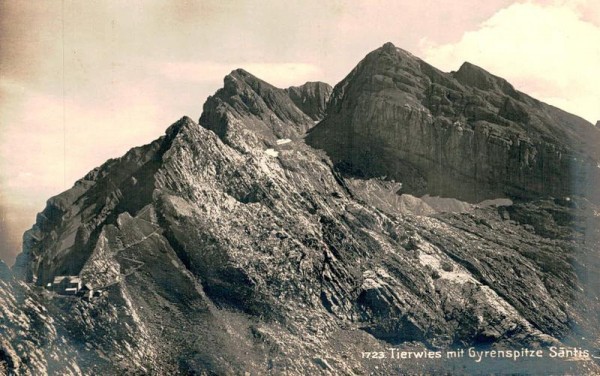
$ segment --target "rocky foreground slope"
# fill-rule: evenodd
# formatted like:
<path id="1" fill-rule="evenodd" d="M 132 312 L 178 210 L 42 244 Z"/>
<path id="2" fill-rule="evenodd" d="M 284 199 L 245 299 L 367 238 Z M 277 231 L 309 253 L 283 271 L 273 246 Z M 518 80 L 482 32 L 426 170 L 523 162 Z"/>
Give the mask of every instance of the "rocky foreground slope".
<path id="1" fill-rule="evenodd" d="M 592 194 L 569 181 L 589 184 L 588 166 L 599 160 L 585 145 L 574 148 L 567 142 L 588 133 L 584 141 L 592 143 L 598 132 L 593 126 L 514 91 L 510 85 L 472 65 L 447 75 L 389 44 L 372 53 L 334 90 L 321 82 L 280 90 L 239 69 L 226 76 L 224 87 L 206 101 L 199 123 L 185 117 L 170 126 L 162 137 L 88 173 L 69 190 L 53 198 L 24 237 L 24 248 L 12 272 L 0 263 L 0 369 L 18 374 L 362 374 L 513 371 L 600 372 L 598 364 L 590 356 L 478 362 L 468 359 L 371 359 L 366 353 L 389 352 L 388 348 L 443 351 L 473 346 L 479 349 L 563 346 L 587 350 L 598 356 L 600 320 L 598 316 L 598 209 Z M 47 288 L 59 276 L 76 276 L 96 295 L 64 296 Z M 553 166 L 558 151 L 584 160 L 575 181 L 566 161 Z M 476 98 L 478 105 L 462 113 L 457 109 Z M 509 198 L 513 199 L 472 204 L 482 198 Z M 426 193 L 452 198 L 414 197 Z M 415 194 L 397 195 L 398 189 Z"/>

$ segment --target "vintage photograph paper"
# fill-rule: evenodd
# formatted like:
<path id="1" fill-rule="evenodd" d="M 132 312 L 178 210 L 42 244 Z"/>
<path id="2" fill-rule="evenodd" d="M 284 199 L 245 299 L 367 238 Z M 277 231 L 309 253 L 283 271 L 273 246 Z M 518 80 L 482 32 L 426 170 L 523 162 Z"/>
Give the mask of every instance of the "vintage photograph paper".
<path id="1" fill-rule="evenodd" d="M 599 375 L 600 371 L 600 10 L 595 0 L 499 0 L 483 1 L 302 0 L 87 1 L 71 0 L 21 1 L 0 0 L 0 375 Z"/>

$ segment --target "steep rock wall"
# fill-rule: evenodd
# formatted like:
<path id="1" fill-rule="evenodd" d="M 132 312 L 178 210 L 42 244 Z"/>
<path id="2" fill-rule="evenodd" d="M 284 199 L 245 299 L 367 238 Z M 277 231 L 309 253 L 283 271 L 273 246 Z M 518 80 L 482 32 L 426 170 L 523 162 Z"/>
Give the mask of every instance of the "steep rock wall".
<path id="1" fill-rule="evenodd" d="M 466 62 L 457 73 L 443 73 L 407 52 L 387 44 L 370 54 L 341 82 L 334 89 L 325 118 L 310 133 L 306 141 L 313 146 L 324 149 L 343 170 L 359 176 L 387 176 L 403 183 L 403 191 L 419 195 L 427 193 L 475 201 L 506 195 L 519 198 L 534 198 L 541 195 L 561 197 L 573 194 L 586 194 L 595 198 L 598 194 L 587 189 L 598 180 L 597 145 L 600 139 L 600 132 L 582 119 L 542 103 L 515 90 L 508 82 Z"/>

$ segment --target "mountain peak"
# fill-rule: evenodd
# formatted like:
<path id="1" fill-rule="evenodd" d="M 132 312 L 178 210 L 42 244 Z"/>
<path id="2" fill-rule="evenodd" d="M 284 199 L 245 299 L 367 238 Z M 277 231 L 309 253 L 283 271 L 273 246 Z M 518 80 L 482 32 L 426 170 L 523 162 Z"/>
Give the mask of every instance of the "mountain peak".
<path id="1" fill-rule="evenodd" d="M 599 183 L 586 180 L 587 167 L 600 172 L 596 161 L 576 150 L 577 143 L 597 146 L 598 130 L 525 95 L 515 100 L 502 90 L 509 83 L 467 62 L 457 73 L 444 73 L 389 43 L 369 54 L 337 87 L 328 102 L 331 86 L 315 81 L 281 90 L 238 68 L 225 77 L 225 86 L 206 100 L 200 126 L 185 116 L 169 127 L 164 136 L 94 169 L 67 191 L 51 199 L 31 230 L 24 235 L 24 246 L 13 275 L 37 283 L 37 289 L 15 279 L 0 260 L 0 372 L 11 374 L 235 374 L 243 370 L 253 374 L 364 374 L 374 371 L 372 359 L 352 355 L 368 349 L 379 352 L 393 347 L 446 350 L 460 346 L 512 348 L 545 348 L 550 345 L 592 348 L 599 337 L 599 290 L 593 278 L 597 263 L 596 204 L 578 196 L 572 183 L 598 188 Z M 482 371 L 472 360 L 397 362 L 392 359 L 377 366 L 383 374 L 436 373 L 458 368 L 468 374 Z M 532 369 L 555 369 L 576 374 L 600 374 L 598 366 L 590 360 L 532 359 Z M 491 374 L 515 368 L 511 358 L 485 365 Z M 533 200 L 492 200 L 495 204 L 471 205 L 448 197 L 475 201 L 506 196 Z M 304 130 L 315 129 L 304 139 Z M 406 193 L 430 195 L 421 198 Z"/>
<path id="2" fill-rule="evenodd" d="M 246 81 L 251 81 L 249 82 L 256 81 L 263 81 L 251 73 L 241 68 L 237 68 L 229 73 L 226 77 L 232 77 Z"/>
<path id="3" fill-rule="evenodd" d="M 239 68 L 234 70 L 229 74 L 224 77 L 224 90 L 232 94 L 241 93 L 248 89 L 261 91 L 278 89 L 270 84 L 260 79 L 244 69 Z"/>
<path id="4" fill-rule="evenodd" d="M 238 68 L 236 69 L 235 69 L 229 74 L 232 75 L 248 76 L 252 76 L 255 77 L 252 74 L 242 68 Z"/>
<path id="5" fill-rule="evenodd" d="M 494 90 L 502 92 L 512 97 L 518 98 L 518 93 L 510 83 L 502 78 L 494 75 L 482 68 L 469 62 L 464 62 L 457 72 L 453 73 L 454 78 L 463 84 L 483 90 L 487 91 Z"/>
<path id="6" fill-rule="evenodd" d="M 387 42 L 381 46 L 380 49 L 385 50 L 394 51 L 398 48 L 391 42 Z"/>
<path id="7" fill-rule="evenodd" d="M 391 54 L 395 56 L 399 56 L 404 58 L 417 59 L 419 59 L 418 58 L 408 51 L 396 46 L 391 42 L 387 42 L 379 48 L 372 52 L 377 53 L 382 53 Z"/>
<path id="8" fill-rule="evenodd" d="M 172 138 L 176 136 L 181 130 L 183 127 L 190 126 L 197 126 L 195 122 L 191 118 L 187 116 L 183 116 L 183 117 L 168 127 L 165 133 L 168 138 Z"/>
<path id="9" fill-rule="evenodd" d="M 327 109 L 327 116 L 310 133 L 307 140 L 312 146 L 326 150 L 336 164 L 350 174 L 366 177 L 387 176 L 402 182 L 404 192 L 419 195 L 427 193 L 473 201 L 504 195 L 519 197 L 550 195 L 556 197 L 569 195 L 572 169 L 569 160 L 562 156 L 568 151 L 589 155 L 598 148 L 579 145 L 593 145 L 600 135 L 580 126 L 575 116 L 556 110 L 519 92 L 508 81 L 466 61 L 457 72 L 444 73 L 409 53 L 387 43 L 366 56 L 346 78 L 335 87 Z M 521 158 L 523 148 L 526 144 L 532 157 L 528 160 Z M 553 181 L 547 178 L 546 166 L 554 166 Z M 535 171 L 525 175 L 511 171 Z M 475 144 L 479 145 L 477 155 L 471 147 Z M 576 167 L 588 170 L 588 165 Z M 459 180 L 455 171 L 461 171 Z M 480 160 L 485 153 L 486 162 Z"/>
<path id="10" fill-rule="evenodd" d="M 260 79 L 243 69 L 236 69 L 224 78 L 224 87 L 208 98 L 204 105 L 203 112 L 199 121 L 202 126 L 213 131 L 224 141 L 231 146 L 235 146 L 239 150 L 248 151 L 261 144 L 271 145 L 278 139 L 299 137 L 314 125 L 315 121 L 322 119 L 327 101 L 331 92 L 331 87 L 323 83 L 307 83 L 301 86 L 282 89 L 276 87 Z"/>

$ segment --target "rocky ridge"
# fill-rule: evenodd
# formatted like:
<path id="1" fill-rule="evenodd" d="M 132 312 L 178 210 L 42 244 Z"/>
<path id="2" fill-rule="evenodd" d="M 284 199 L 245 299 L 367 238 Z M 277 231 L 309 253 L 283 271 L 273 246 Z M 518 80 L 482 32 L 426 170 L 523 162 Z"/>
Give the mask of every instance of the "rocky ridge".
<path id="1" fill-rule="evenodd" d="M 387 176 L 403 183 L 403 192 L 419 195 L 426 194 L 453 197 L 472 202 L 505 196 L 530 199 L 541 196 L 565 197 L 574 194 L 585 195 L 598 203 L 598 191 L 589 187 L 597 187 L 600 132 L 585 120 L 538 101 L 519 91 L 506 81 L 470 63 L 464 63 L 457 72 L 444 73 L 409 53 L 389 43 L 371 53 L 343 80 L 335 87 L 324 120 L 310 132 L 307 140 L 312 146 L 326 150 L 338 167 L 352 174 L 367 177 Z"/>
<path id="2" fill-rule="evenodd" d="M 286 91 L 296 106 L 315 121 L 319 121 L 324 117 L 327 104 L 332 92 L 331 86 L 321 82 L 309 82 L 301 86 L 287 88 Z"/>
<path id="3" fill-rule="evenodd" d="M 307 83 L 302 86 L 285 89 L 279 89 L 261 80 L 242 69 L 237 69 L 224 78 L 224 87 L 208 98 L 205 104 L 199 123 L 215 132 L 227 144 L 234 147 L 243 152 L 250 152 L 252 148 L 274 145 L 277 139 L 293 139 L 304 135 L 306 131 L 314 126 L 316 120 L 320 120 L 331 92 L 331 87 L 323 82 Z"/>
<path id="4" fill-rule="evenodd" d="M 69 190 L 53 198 L 25 236 L 24 251 L 13 270 L 17 278 L 1 270 L 0 365 L 17 374 L 171 373 L 260 374 L 349 374 L 465 370 L 514 369 L 547 369 L 575 373 L 599 371 L 598 365 L 589 359 L 579 362 L 552 360 L 522 364 L 510 361 L 483 365 L 457 361 L 375 362 L 362 356 L 364 351 L 384 351 L 391 346 L 413 351 L 471 346 L 486 348 L 543 347 L 554 345 L 598 347 L 598 279 L 591 276 L 598 266 L 597 206 L 586 197 L 549 198 L 552 189 L 536 191 L 536 183 L 525 182 L 517 191 L 511 188 L 523 182 L 502 175 L 497 179 L 508 188 L 495 193 L 539 193 L 536 200 L 499 205 L 462 205 L 458 212 L 440 212 L 419 198 L 397 200 L 398 184 L 387 179 L 364 179 L 398 172 L 402 188 L 420 186 L 435 195 L 435 186 L 416 164 L 389 172 L 381 161 L 371 160 L 365 166 L 350 157 L 350 150 L 361 150 L 363 144 L 342 147 L 337 140 L 355 140 L 342 121 L 356 106 L 370 109 L 372 132 L 388 118 L 396 128 L 417 126 L 427 133 L 439 123 L 412 119 L 429 118 L 415 110 L 426 97 L 406 83 L 408 94 L 386 86 L 386 77 L 359 79 L 362 73 L 406 58 L 406 64 L 393 68 L 399 76 L 425 83 L 417 68 L 467 91 L 488 90 L 490 98 L 511 96 L 511 85 L 474 67 L 459 70 L 463 84 L 421 63 L 389 44 L 371 54 L 335 89 L 321 121 L 328 85 L 310 83 L 301 88 L 278 89 L 239 69 L 226 76 L 224 87 L 206 101 L 199 123 L 184 117 L 168 128 L 164 136 L 92 171 Z M 77 275 L 102 295 L 92 299 L 59 295 L 42 287 L 59 275 Z M 398 164 L 411 159 L 388 145 L 384 151 Z M 516 118 L 510 126 L 535 139 L 536 133 Z M 319 121 L 307 141 L 324 147 L 328 154 L 306 145 L 301 137 Z M 490 137 L 476 141 L 487 147 L 496 141 Z M 381 80 L 384 90 L 371 90 Z M 465 178 L 460 187 L 476 183 Z M 371 112 L 374 99 L 380 111 Z"/>

